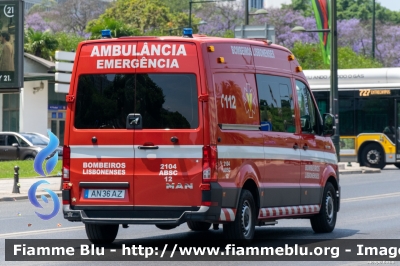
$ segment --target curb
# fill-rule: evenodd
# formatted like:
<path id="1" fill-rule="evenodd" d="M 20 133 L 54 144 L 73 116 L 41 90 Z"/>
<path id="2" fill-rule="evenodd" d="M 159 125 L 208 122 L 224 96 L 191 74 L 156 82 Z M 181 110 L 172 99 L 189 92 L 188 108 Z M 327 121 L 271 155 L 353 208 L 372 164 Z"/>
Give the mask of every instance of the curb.
<path id="1" fill-rule="evenodd" d="M 362 173 L 381 173 L 381 170 L 379 169 L 362 169 Z"/>
<path id="2" fill-rule="evenodd" d="M 14 197 L 9 197 L 9 196 L 1 198 L 0 197 L 0 202 L 8 201 L 12 201 L 28 199 L 28 195 L 18 195 Z M 62 192 L 55 192 L 59 198 L 60 196 L 61 198 Z M 39 194 L 35 196 L 37 197 L 35 198 L 39 198 L 43 195 L 46 195 L 44 194 Z"/>
<path id="3" fill-rule="evenodd" d="M 41 176 L 38 176 L 34 177 L 19 177 L 19 179 L 27 180 L 28 179 L 38 179 L 53 178 L 61 178 L 61 176 L 44 176 L 46 177 Z M 15 177 L 11 177 L 9 178 L 0 178 L 0 182 L 2 180 L 13 180 L 14 178 Z"/>
<path id="4" fill-rule="evenodd" d="M 379 169 L 361 169 L 357 170 L 345 170 L 339 171 L 339 173 L 340 175 L 355 174 L 373 173 L 381 173 L 381 170 Z"/>
<path id="5" fill-rule="evenodd" d="M 339 174 L 342 175 L 357 174 L 361 174 L 363 173 L 362 170 L 348 170 L 346 171 L 347 170 L 340 172 L 339 170 Z"/>

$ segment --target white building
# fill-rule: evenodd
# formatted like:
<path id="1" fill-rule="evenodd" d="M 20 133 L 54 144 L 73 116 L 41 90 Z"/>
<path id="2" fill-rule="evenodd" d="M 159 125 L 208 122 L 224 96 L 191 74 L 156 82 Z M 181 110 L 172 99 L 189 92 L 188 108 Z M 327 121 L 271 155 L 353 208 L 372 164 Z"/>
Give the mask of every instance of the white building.
<path id="1" fill-rule="evenodd" d="M 65 98 L 66 94 L 62 93 L 55 93 L 54 88 L 54 72 L 55 64 L 44 59 L 25 53 L 24 56 L 24 86 L 19 93 L 0 93 L 0 131 L 29 132 L 37 132 L 46 135 L 49 128 L 60 140 L 60 146 L 63 143 L 64 133 L 66 105 Z"/>

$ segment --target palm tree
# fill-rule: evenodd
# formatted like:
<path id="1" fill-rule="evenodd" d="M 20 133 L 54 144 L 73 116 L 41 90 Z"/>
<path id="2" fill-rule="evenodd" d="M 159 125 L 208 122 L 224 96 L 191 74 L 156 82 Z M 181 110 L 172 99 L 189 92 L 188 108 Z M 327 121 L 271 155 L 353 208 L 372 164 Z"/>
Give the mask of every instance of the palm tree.
<path id="1" fill-rule="evenodd" d="M 50 31 L 46 31 L 42 32 L 33 30 L 32 28 L 25 29 L 25 36 L 24 51 L 35 55 L 36 56 L 52 61 L 54 53 L 58 46 L 58 42 L 54 35 L 52 35 Z"/>

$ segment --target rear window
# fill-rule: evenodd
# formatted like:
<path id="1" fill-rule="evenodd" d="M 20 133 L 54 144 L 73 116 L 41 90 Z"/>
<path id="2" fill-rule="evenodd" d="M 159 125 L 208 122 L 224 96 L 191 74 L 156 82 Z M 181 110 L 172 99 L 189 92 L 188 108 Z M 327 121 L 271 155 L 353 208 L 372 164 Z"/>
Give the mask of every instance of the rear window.
<path id="1" fill-rule="evenodd" d="M 77 93 L 74 126 L 79 129 L 125 129 L 127 114 L 139 113 L 142 117 L 143 129 L 193 129 L 198 127 L 198 107 L 196 77 L 194 74 L 101 74 L 97 75 L 82 75 L 79 77 Z"/>

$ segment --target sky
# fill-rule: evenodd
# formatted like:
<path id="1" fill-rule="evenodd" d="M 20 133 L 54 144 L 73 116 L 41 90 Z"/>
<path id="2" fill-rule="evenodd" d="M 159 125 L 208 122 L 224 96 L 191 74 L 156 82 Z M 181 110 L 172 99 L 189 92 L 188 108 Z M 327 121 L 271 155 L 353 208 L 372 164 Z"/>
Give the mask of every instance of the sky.
<path id="1" fill-rule="evenodd" d="M 400 0 L 376 0 L 376 3 L 380 3 L 381 5 L 382 6 L 394 11 L 400 11 Z M 280 7 L 282 3 L 283 4 L 287 4 L 291 3 L 291 0 L 264 0 L 264 3 L 265 7 Z"/>

